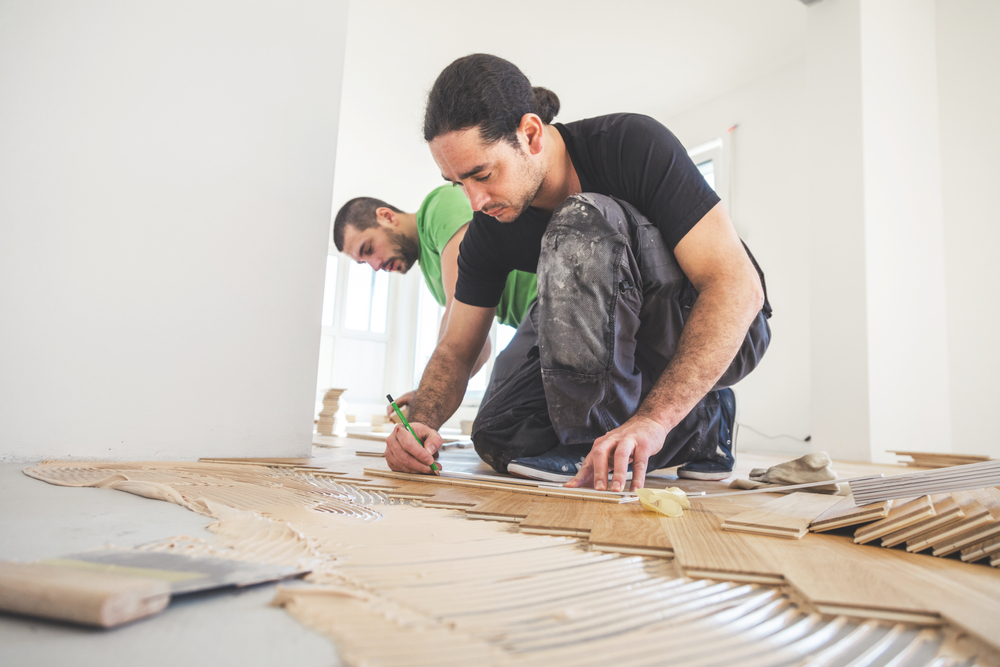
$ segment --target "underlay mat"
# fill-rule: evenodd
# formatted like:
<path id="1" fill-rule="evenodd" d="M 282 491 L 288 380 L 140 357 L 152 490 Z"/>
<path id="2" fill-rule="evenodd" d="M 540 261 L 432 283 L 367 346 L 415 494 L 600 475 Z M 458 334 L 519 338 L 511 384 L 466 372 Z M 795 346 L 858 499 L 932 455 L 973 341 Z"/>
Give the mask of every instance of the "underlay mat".
<path id="1" fill-rule="evenodd" d="M 608 665 L 830 665 L 920 665 L 995 664 L 995 654 L 947 626 L 926 626 L 818 612 L 785 588 L 745 582 L 680 576 L 674 560 L 589 550 L 586 543 L 571 537 L 522 534 L 514 521 L 467 521 L 462 511 L 413 506 L 421 501 L 394 499 L 381 490 L 331 474 L 296 467 L 211 463 L 98 463 L 54 461 L 25 470 L 28 475 L 56 485 L 111 488 L 174 503 L 215 519 L 210 540 L 179 536 L 142 548 L 305 567 L 313 570 L 304 582 L 279 587 L 275 601 L 305 624 L 334 639 L 344 663 L 356 665 Z"/>

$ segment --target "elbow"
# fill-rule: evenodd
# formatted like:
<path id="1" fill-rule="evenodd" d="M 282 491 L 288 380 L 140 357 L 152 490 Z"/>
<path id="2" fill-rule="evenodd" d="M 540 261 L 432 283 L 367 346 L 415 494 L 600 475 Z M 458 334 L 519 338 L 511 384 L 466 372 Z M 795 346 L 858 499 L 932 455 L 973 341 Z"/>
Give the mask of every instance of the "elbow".
<path id="1" fill-rule="evenodd" d="M 746 315 L 752 321 L 763 308 L 765 303 L 765 293 L 759 276 L 755 270 L 753 270 L 745 287 L 744 292 L 744 302 L 746 305 Z"/>

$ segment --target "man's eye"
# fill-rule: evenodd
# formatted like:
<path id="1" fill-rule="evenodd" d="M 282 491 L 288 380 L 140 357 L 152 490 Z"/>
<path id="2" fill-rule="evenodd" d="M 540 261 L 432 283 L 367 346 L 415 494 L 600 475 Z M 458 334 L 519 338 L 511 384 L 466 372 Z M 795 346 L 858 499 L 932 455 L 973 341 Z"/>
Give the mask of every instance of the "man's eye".
<path id="1" fill-rule="evenodd" d="M 479 182 L 483 182 L 487 180 L 491 175 L 491 173 L 488 173 L 488 174 L 481 176 L 476 177 L 475 179 Z"/>

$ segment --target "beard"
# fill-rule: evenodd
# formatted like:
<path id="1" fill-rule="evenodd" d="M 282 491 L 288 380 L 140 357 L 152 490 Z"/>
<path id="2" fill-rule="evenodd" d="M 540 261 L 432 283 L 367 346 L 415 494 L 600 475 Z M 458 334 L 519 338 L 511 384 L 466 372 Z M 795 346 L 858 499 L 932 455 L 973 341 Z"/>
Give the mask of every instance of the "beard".
<path id="1" fill-rule="evenodd" d="M 404 273 L 408 272 L 409 270 L 417 260 L 419 255 L 419 245 L 417 240 L 409 238 L 405 233 L 399 232 L 392 229 L 387 229 L 386 234 L 389 241 L 394 246 L 394 255 L 393 260 L 397 263 L 399 272 Z"/>
<path id="2" fill-rule="evenodd" d="M 506 201 L 490 203 L 490 210 L 504 209 L 501 214 L 493 217 L 502 223 L 513 222 L 523 214 L 531 205 L 537 196 L 544 182 L 544 173 L 541 168 L 535 170 L 531 169 L 531 163 L 525 155 L 519 153 L 521 160 L 521 167 L 518 171 L 517 179 L 520 192 L 511 199 Z"/>

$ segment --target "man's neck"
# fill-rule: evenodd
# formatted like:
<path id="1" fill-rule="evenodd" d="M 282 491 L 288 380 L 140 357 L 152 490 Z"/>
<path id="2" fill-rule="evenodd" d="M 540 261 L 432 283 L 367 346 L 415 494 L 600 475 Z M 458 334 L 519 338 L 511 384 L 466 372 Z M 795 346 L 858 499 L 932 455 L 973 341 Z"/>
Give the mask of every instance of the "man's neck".
<path id="1" fill-rule="evenodd" d="M 404 234 L 413 241 L 418 244 L 418 254 L 419 252 L 419 235 L 416 222 L 416 213 L 398 212 L 396 216 L 400 223 L 398 231 Z"/>
<path id="2" fill-rule="evenodd" d="M 572 195 L 582 192 L 579 178 L 561 134 L 555 126 L 545 125 L 545 135 L 547 159 L 545 166 L 546 172 L 541 188 L 532 202 L 532 206 L 548 211 L 552 211 L 567 198 Z"/>

